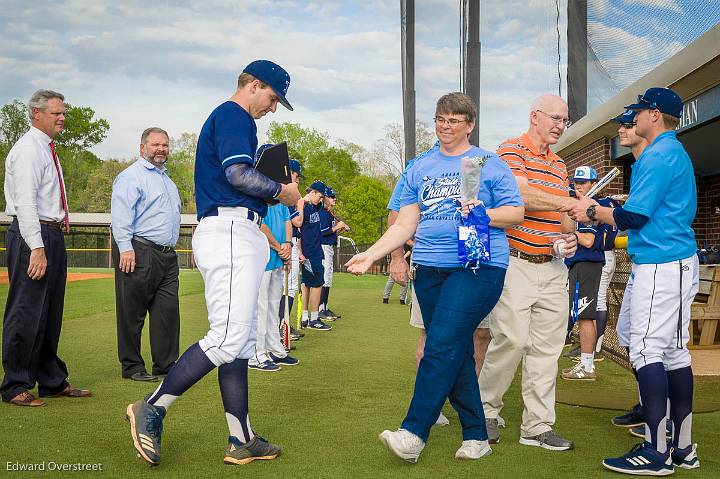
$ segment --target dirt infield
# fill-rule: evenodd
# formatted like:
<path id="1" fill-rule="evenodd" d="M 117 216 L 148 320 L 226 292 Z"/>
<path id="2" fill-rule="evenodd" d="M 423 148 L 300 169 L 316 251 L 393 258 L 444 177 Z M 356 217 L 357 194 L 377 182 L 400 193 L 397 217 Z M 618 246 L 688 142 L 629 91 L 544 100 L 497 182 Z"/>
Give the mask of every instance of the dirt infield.
<path id="1" fill-rule="evenodd" d="M 95 279 L 112 278 L 114 274 L 102 273 L 81 273 L 69 272 L 67 275 L 67 282 L 87 280 Z M 0 271 L 0 284 L 9 284 L 8 272 L 6 271 Z"/>

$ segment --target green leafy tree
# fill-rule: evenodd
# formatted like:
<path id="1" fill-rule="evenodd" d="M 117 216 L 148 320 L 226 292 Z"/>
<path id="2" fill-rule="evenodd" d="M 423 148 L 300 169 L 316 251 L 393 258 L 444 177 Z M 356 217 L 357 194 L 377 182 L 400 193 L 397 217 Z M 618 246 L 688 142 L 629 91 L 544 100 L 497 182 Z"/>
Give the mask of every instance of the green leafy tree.
<path id="1" fill-rule="evenodd" d="M 360 174 L 359 166 L 346 151 L 331 147 L 325 150 L 318 151 L 311 153 L 305 161 L 303 171 L 305 178 L 300 185 L 302 189 L 306 188 L 313 180 L 321 180 L 333 188 L 341 198 L 346 189 Z"/>
<path id="2" fill-rule="evenodd" d="M 386 207 L 391 193 L 376 179 L 364 176 L 360 176 L 349 186 L 345 190 L 337 205 L 337 214 L 353 229 L 347 235 L 351 237 L 358 243 L 371 243 L 377 240 L 385 226 L 385 219 L 387 215 Z"/>
<path id="3" fill-rule="evenodd" d="M 84 211 L 91 212 L 110 212 L 111 206 L 112 185 L 117 175 L 130 165 L 132 161 L 109 159 L 101 162 L 101 165 L 90 174 L 89 183 L 93 186 L 87 190 L 84 200 L 86 205 Z"/>
<path id="4" fill-rule="evenodd" d="M 26 106 L 21 101 L 16 99 L 0 108 L 0 143 L 10 147 L 29 129 L 30 125 Z M 7 152 L 5 152 L 4 158 Z"/>
<path id="5" fill-rule="evenodd" d="M 283 123 L 272 122 L 267 133 L 268 142 L 276 144 L 284 141 L 287 142 L 290 156 L 301 161 L 307 159 L 311 154 L 328 149 L 330 145 L 328 132 L 320 132 L 311 128 L 303 128 L 300 124 L 287 122 Z"/>
<path id="6" fill-rule="evenodd" d="M 196 213 L 196 208 L 194 186 L 194 170 L 195 156 L 197 145 L 197 135 L 193 133 L 183 133 L 176 139 L 171 139 L 171 154 L 166 163 L 168 174 L 177 186 L 181 201 L 183 213 Z"/>
<path id="7" fill-rule="evenodd" d="M 103 118 L 94 119 L 95 113 L 93 109 L 89 107 L 74 107 L 66 102 L 65 129 L 54 138 L 59 147 L 69 150 L 88 150 L 99 143 L 106 138 L 109 127 L 109 123 Z"/>

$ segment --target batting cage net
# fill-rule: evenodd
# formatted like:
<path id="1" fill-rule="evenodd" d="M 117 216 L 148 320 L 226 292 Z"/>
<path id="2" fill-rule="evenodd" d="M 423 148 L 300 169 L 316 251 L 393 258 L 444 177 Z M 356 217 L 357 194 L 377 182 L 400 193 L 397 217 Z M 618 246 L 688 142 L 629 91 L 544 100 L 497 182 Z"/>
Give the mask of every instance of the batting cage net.
<path id="1" fill-rule="evenodd" d="M 587 106 L 590 111 L 639 79 L 701 36 L 720 21 L 720 2 L 705 0 L 587 0 Z"/>

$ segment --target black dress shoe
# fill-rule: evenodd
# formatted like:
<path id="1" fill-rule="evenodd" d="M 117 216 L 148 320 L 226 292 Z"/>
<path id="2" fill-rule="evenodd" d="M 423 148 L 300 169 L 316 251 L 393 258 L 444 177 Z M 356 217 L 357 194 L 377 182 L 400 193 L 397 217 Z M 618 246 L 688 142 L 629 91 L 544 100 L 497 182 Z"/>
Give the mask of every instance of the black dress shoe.
<path id="1" fill-rule="evenodd" d="M 155 382 L 159 381 L 158 380 L 158 376 L 148 374 L 147 372 L 137 372 L 133 374 L 132 374 L 129 379 L 136 381 Z"/>

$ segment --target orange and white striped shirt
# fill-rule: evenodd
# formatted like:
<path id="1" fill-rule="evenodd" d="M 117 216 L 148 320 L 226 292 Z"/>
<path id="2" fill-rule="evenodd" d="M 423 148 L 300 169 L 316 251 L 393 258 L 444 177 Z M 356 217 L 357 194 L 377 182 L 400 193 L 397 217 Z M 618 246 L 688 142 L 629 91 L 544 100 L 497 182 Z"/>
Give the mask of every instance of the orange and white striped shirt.
<path id="1" fill-rule="evenodd" d="M 563 160 L 557 155 L 548 149 L 547 153 L 542 155 L 526 133 L 519 137 L 506 140 L 499 146 L 497 153 L 508 165 L 515 176 L 521 176 L 527 178 L 529 185 L 550 194 L 569 197 L 569 184 L 566 166 Z M 523 223 L 512 228 L 508 228 L 506 232 L 510 247 L 532 255 L 552 254 L 552 247 L 549 241 L 561 233 L 560 213 L 552 211 L 526 211 Z"/>

